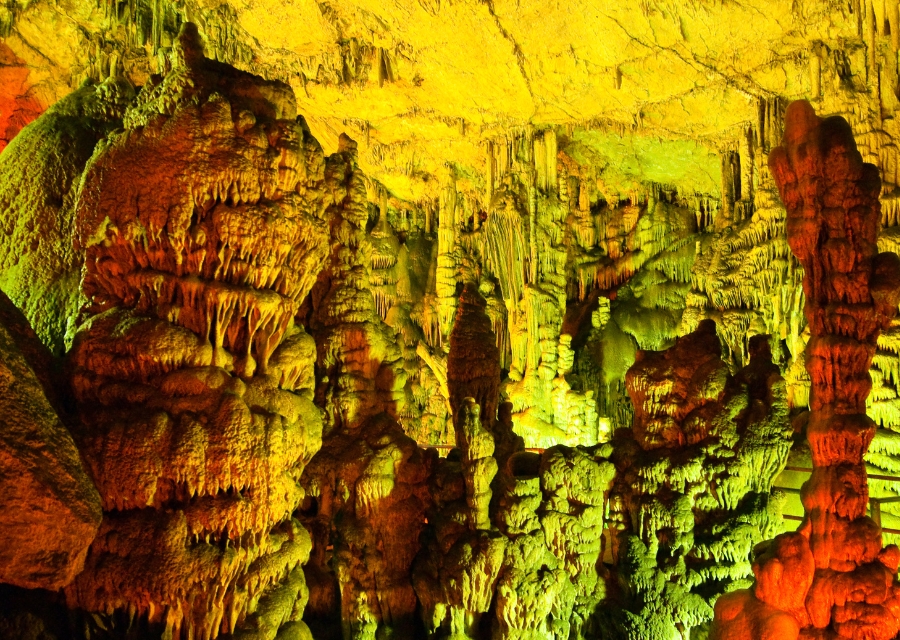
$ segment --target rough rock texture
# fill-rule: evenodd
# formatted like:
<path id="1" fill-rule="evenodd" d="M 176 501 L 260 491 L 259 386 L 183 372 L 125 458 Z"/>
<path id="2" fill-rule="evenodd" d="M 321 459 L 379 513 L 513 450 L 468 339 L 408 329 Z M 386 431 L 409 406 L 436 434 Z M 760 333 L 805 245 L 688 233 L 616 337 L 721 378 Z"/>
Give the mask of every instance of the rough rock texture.
<path id="1" fill-rule="evenodd" d="M 326 171 L 337 210 L 329 215 L 332 251 L 312 295 L 311 329 L 317 344 L 317 400 L 325 410 L 326 426 L 322 449 L 308 466 L 303 482 L 310 499 L 302 513 L 311 531 L 314 547 L 307 573 L 311 590 L 308 617 L 316 636 L 373 639 L 387 633 L 406 638 L 412 635 L 417 603 L 410 579 L 410 566 L 418 549 L 417 542 L 428 497 L 424 487 L 431 459 L 407 436 L 395 419 L 405 400 L 406 379 L 399 350 L 390 329 L 376 312 L 376 299 L 369 289 L 372 247 L 365 231 L 367 214 L 363 176 L 356 166 L 355 143 L 344 137 L 342 151 L 328 159 Z"/>
<path id="2" fill-rule="evenodd" d="M 88 83 L 52 106 L 40 120 L 25 128 L 0 155 L 0 214 L 3 220 L 3 232 L 0 236 L 0 287 L 24 313 L 41 340 L 58 356 L 65 351 L 67 333 L 70 342 L 78 310 L 83 301 L 79 288 L 83 256 L 73 248 L 75 197 L 80 176 L 98 141 L 120 124 L 125 107 L 133 97 L 133 89 L 123 81 L 108 80 L 98 85 Z"/>
<path id="3" fill-rule="evenodd" d="M 509 404 L 502 405 L 499 417 L 495 415 L 500 374 L 495 343 L 483 298 L 467 285 L 460 298 L 450 341 L 448 379 L 459 448 L 437 461 L 429 485 L 433 503 L 428 513 L 428 526 L 422 536 L 422 548 L 413 567 L 413 579 L 428 637 L 485 638 L 595 638 L 594 612 L 606 594 L 605 571 L 601 564 L 603 523 L 613 472 L 609 447 L 580 448 L 554 447 L 541 454 L 522 451 L 521 438 L 514 438 Z"/>
<path id="4" fill-rule="evenodd" d="M 861 151 L 889 176 L 881 198 L 895 201 L 897 44 L 893 4 L 861 0 L 833 6 L 825 3 L 642 4 L 600 8 L 574 3 L 560 9 L 531 1 L 468 7 L 404 2 L 387 7 L 340 1 L 322 5 L 302 0 L 272 13 L 266 0 L 237 5 L 137 0 L 119 5 L 42 1 L 2 9 L 7 44 L 29 72 L 30 92 L 49 105 L 86 77 L 98 82 L 120 72 L 136 87 L 166 69 L 166 53 L 185 18 L 197 22 L 211 57 L 290 85 L 312 130 L 326 147 L 337 149 L 343 131 L 359 139 L 358 166 L 365 171 L 373 255 L 371 287 L 379 314 L 402 338 L 407 384 L 397 417 L 407 433 L 423 444 L 450 444 L 452 427 L 436 368 L 445 357 L 458 285 L 473 270 L 488 303 L 516 428 L 533 445 L 591 443 L 631 418 L 622 378 L 636 348 L 663 349 L 706 317 L 715 318 L 727 347 L 724 357 L 735 370 L 747 362 L 747 337 L 765 332 L 787 341 L 773 346 L 773 359 L 783 367 L 793 405 L 804 406 L 809 388 L 800 356 L 804 343 L 799 264 L 787 252 L 780 207 L 763 161 L 778 133 L 786 99 L 806 94 L 829 112 L 845 114 L 857 128 Z M 611 306 L 612 319 L 596 332 L 596 354 L 584 349 L 583 324 L 568 327 L 572 307 L 599 293 Z M 873 417 L 889 428 L 899 414 L 891 373 L 898 361 L 886 345 L 879 359 Z M 56 39 L 40 39 L 43 25 L 52 25 Z M 524 74 L 495 75 L 506 64 Z M 880 465 L 897 465 L 885 448 Z M 886 220 L 895 220 L 893 204 L 884 208 Z M 570 14 L 586 29 L 572 29 Z"/>
<path id="5" fill-rule="evenodd" d="M 76 243 L 86 258 L 82 290 L 90 302 L 70 355 L 80 425 L 75 438 L 98 487 L 106 516 L 83 571 L 66 591 L 70 605 L 98 614 L 91 619 L 100 630 L 117 627 L 126 612 L 125 625 L 174 637 L 213 638 L 226 631 L 236 638 L 274 639 L 278 635 L 307 633 L 301 619 L 307 596 L 302 567 L 312 547 L 308 533 L 292 515 L 305 497 L 298 477 L 321 444 L 322 415 L 312 402 L 314 343 L 293 321 L 299 302 L 308 292 L 327 252 L 327 237 L 321 230 L 329 200 L 322 151 L 297 120 L 289 89 L 205 59 L 194 29 L 187 25 L 171 55 L 171 71 L 145 86 L 124 116 L 125 130 L 107 138 L 92 159 L 82 179 L 76 211 Z"/>
<path id="6" fill-rule="evenodd" d="M 424 487 L 431 461 L 387 414 L 377 414 L 352 430 L 338 430 L 325 437 L 322 448 L 310 464 L 303 480 L 311 502 L 304 507 L 302 519 L 312 533 L 313 552 L 306 570 L 310 591 L 310 605 L 306 617 L 316 638 L 336 638 L 373 639 L 387 633 L 402 637 L 412 637 L 417 601 L 411 585 L 410 567 L 418 550 L 417 538 L 424 525 L 425 506 L 429 499 Z"/>
<path id="7" fill-rule="evenodd" d="M 781 494 L 768 491 L 788 445 L 787 410 L 798 433 L 808 428 L 811 379 L 803 354 L 812 333 L 803 314 L 805 268 L 790 251 L 785 211 L 765 159 L 780 139 L 787 101 L 801 96 L 852 123 L 859 152 L 882 172 L 880 250 L 900 253 L 898 67 L 900 13 L 894 0 L 598 3 L 492 2 L 253 2 L 33 0 L 0 6 L 0 145 L 13 140 L 0 161 L 0 282 L 56 354 L 67 350 L 78 306 L 88 301 L 69 364 L 81 421 L 78 437 L 108 514 L 83 576 L 68 591 L 81 636 L 222 634 L 237 625 L 243 634 L 290 637 L 318 637 L 412 635 L 530 638 L 702 637 L 712 602 L 725 590 L 748 586 L 753 541 L 780 531 Z M 900 470 L 900 333 L 896 320 L 877 338 L 867 412 L 878 425 L 866 461 L 892 474 Z M 810 577 L 801 535 L 782 539 L 759 557 L 774 594 L 781 586 L 775 556 L 798 577 Z M 898 529 L 900 503 L 871 502 L 872 518 Z M 210 61 L 176 35 L 185 21 L 195 22 Z M 678 341 L 699 329 L 703 336 L 687 365 Z M 900 483 L 871 482 L 872 498 L 896 498 Z M 700 392 L 691 376 L 701 364 L 716 375 Z M 638 353 L 673 348 L 667 355 L 646 356 L 628 379 Z M 789 516 L 803 509 L 799 496 L 788 495 Z M 686 410 L 715 416 L 692 424 Z M 703 320 L 715 320 L 719 348 Z M 797 436 L 792 460 L 807 451 Z M 38 122 L 12 135 L 54 103 Z"/>
<path id="8" fill-rule="evenodd" d="M 704 181 L 706 164 L 695 165 L 683 155 L 688 137 L 717 148 L 721 135 L 757 118 L 753 97 L 817 95 L 831 87 L 826 73 L 833 50 L 853 61 L 853 76 L 866 76 L 866 45 L 870 42 L 891 51 L 886 26 L 898 24 L 890 3 L 855 0 L 843 3 L 759 0 L 737 3 L 648 2 L 604 5 L 578 0 L 557 7 L 538 0 L 500 0 L 475 4 L 409 0 L 388 4 L 358 0 L 296 1 L 287 6 L 268 0 L 220 3 L 136 0 L 120 4 L 41 0 L 11 3 L 0 14 L 8 45 L 23 64 L 27 87 L 9 95 L 38 94 L 44 107 L 74 89 L 84 77 L 102 81 L 114 66 L 140 86 L 151 72 L 160 72 L 158 52 L 170 46 L 181 20 L 196 21 L 208 43 L 209 55 L 254 74 L 291 83 L 316 137 L 333 152 L 343 131 L 360 140 L 360 167 L 404 201 L 436 200 L 444 185 L 440 178 L 448 161 L 462 168 L 460 186 L 472 195 L 480 192 L 487 169 L 486 140 L 504 148 L 517 127 L 573 124 L 588 138 L 624 131 L 627 145 L 591 139 L 604 175 L 600 189 L 625 200 L 645 175 L 651 180 L 674 185 L 674 181 L 653 177 L 672 169 L 684 183 Z M 666 137 L 650 155 L 644 135 Z M 53 25 L 55 39 L 41 39 L 44 25 Z M 887 95 L 893 82 L 886 67 L 883 83 Z M 471 181 L 473 169 L 482 175 Z"/>
<path id="9" fill-rule="evenodd" d="M 49 106 L 41 103 L 29 81 L 30 72 L 22 61 L 5 42 L 0 47 L 0 61 L 3 65 L 0 71 L 0 85 L 4 90 L 0 99 L 0 153 L 13 138 L 28 124 L 35 119 Z"/>
<path id="10" fill-rule="evenodd" d="M 30 588 L 58 589 L 68 585 L 83 568 L 88 548 L 101 524 L 100 498 L 84 467 L 69 431 L 60 419 L 53 360 L 22 315 L 5 295 L 0 294 L 0 377 L 3 390 L 0 407 L 3 417 L 3 427 L 0 431 L 0 534 L 4 541 L 0 554 L 0 581 Z"/>
<path id="11" fill-rule="evenodd" d="M 872 383 L 868 374 L 879 333 L 890 324 L 900 298 L 900 260 L 894 254 L 878 253 L 876 244 L 880 219 L 878 196 L 881 183 L 875 166 L 863 163 L 846 120 L 837 116 L 820 120 L 809 103 L 801 100 L 788 107 L 783 144 L 769 155 L 771 168 L 788 212 L 788 241 L 804 267 L 805 312 L 812 336 L 807 347 L 807 367 L 812 382 L 807 436 L 812 454 L 813 473 L 801 492 L 806 517 L 797 533 L 779 535 L 755 561 L 756 585 L 752 591 L 740 591 L 719 601 L 713 638 L 822 637 L 887 640 L 900 632 L 900 585 L 896 576 L 900 552 L 895 545 L 882 546 L 880 527 L 867 516 L 868 486 L 863 458 L 876 429 L 864 409 Z"/>
<path id="12" fill-rule="evenodd" d="M 751 572 L 750 553 L 756 543 L 781 530 L 779 500 L 770 494 L 774 480 L 786 464 L 792 436 L 784 383 L 770 356 L 767 336 L 752 338 L 750 363 L 733 377 L 720 357 L 721 349 L 713 321 L 705 319 L 694 332 L 677 339 L 673 347 L 663 352 L 641 352 L 626 376 L 626 385 L 635 407 L 634 429 L 618 431 L 613 443 L 617 474 L 612 500 L 619 514 L 619 533 L 615 544 L 624 599 L 620 625 L 625 638 L 684 638 L 694 627 L 703 627 L 713 617 L 710 602 L 723 593 L 745 584 Z"/>

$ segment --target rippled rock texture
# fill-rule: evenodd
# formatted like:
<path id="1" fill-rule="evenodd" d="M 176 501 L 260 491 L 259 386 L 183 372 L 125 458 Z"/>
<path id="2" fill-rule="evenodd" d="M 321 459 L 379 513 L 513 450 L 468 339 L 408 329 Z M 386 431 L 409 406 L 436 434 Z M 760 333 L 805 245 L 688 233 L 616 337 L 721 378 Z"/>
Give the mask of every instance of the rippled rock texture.
<path id="1" fill-rule="evenodd" d="M 135 625 L 162 629 L 166 636 L 210 638 L 225 632 L 241 638 L 274 638 L 276 634 L 307 633 L 301 619 L 307 596 L 303 568 L 311 549 L 310 535 L 292 515 L 304 498 L 299 475 L 321 445 L 322 413 L 313 403 L 315 343 L 293 319 L 327 257 L 326 210 L 332 203 L 326 182 L 323 153 L 298 119 L 289 89 L 205 59 L 193 29 L 183 29 L 167 74 L 146 85 L 124 114 L 124 130 L 108 137 L 96 151 L 84 173 L 75 214 L 75 242 L 85 261 L 82 289 L 88 300 L 69 358 L 79 422 L 74 434 L 103 503 L 104 519 L 83 571 L 66 591 L 70 605 L 108 616 L 100 627 L 116 627 L 114 612 L 126 612 Z"/>

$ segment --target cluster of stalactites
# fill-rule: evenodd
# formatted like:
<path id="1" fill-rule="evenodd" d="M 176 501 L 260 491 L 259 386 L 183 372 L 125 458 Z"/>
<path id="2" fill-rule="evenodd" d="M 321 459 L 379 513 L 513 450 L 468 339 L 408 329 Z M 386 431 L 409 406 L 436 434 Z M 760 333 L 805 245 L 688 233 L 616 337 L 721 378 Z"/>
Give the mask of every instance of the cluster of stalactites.
<path id="1" fill-rule="evenodd" d="M 109 139 L 104 152 L 88 165 L 78 206 L 76 242 L 87 254 L 83 287 L 96 312 L 119 305 L 180 325 L 241 356 L 242 374 L 250 376 L 258 365 L 264 369 L 271 354 L 289 330 L 300 302 L 310 290 L 326 255 L 324 160 L 322 151 L 303 124 L 293 120 L 294 110 L 284 94 L 289 89 L 207 61 L 190 29 L 186 29 L 173 53 L 173 70 L 160 82 L 146 86 L 125 114 L 126 131 Z M 193 167 L 191 171 L 171 171 L 184 163 Z"/>

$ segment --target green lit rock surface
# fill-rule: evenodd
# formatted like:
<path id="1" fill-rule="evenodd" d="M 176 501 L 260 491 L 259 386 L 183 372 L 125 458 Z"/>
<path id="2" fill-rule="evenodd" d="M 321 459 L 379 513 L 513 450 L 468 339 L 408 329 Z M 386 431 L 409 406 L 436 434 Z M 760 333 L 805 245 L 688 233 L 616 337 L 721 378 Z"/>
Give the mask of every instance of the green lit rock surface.
<path id="1" fill-rule="evenodd" d="M 108 80 L 98 85 L 87 84 L 57 103 L 37 121 L 25 128 L 0 154 L 0 212 L 3 228 L 0 237 L 0 287 L 23 312 L 42 341 L 57 355 L 61 355 L 70 343 L 79 308 L 84 300 L 79 290 L 83 257 L 73 246 L 75 199 L 81 173 L 100 139 L 120 125 L 125 106 L 133 97 L 133 90 L 127 83 Z"/>
<path id="2" fill-rule="evenodd" d="M 707 320 L 665 352 L 640 352 L 625 381 L 636 411 L 633 430 L 618 430 L 612 444 L 617 471 L 612 500 L 619 530 L 615 543 L 624 600 L 621 616 L 614 622 L 628 638 L 669 638 L 712 621 L 712 604 L 721 594 L 747 585 L 751 576 L 751 551 L 755 545 L 781 531 L 782 498 L 771 492 L 775 480 L 786 464 L 793 433 L 788 417 L 785 382 L 771 359 L 768 341 L 763 335 L 750 340 L 750 362 L 733 377 L 720 357 L 720 346 L 713 321 Z"/>

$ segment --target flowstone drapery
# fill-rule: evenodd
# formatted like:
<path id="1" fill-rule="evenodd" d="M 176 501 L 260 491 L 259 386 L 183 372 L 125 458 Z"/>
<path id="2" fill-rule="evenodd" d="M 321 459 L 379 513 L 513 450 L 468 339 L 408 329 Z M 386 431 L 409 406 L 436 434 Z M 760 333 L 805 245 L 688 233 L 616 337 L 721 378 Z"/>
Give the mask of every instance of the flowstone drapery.
<path id="1" fill-rule="evenodd" d="M 626 375 L 626 385 L 635 407 L 634 429 L 618 431 L 613 443 L 617 474 L 612 499 L 619 516 L 617 547 L 620 580 L 625 598 L 621 624 L 624 636 L 632 639 L 686 637 L 692 628 L 705 625 L 713 616 L 709 601 L 745 583 L 750 573 L 750 552 L 755 544 L 780 530 L 781 503 L 770 494 L 775 478 L 785 467 L 793 433 L 789 422 L 784 381 L 770 358 L 767 336 L 752 338 L 750 364 L 732 377 L 721 357 L 721 349 L 713 321 L 705 319 L 694 332 L 678 339 L 669 351 L 641 353 Z"/>
<path id="2" fill-rule="evenodd" d="M 225 632 L 237 638 L 309 637 L 301 619 L 307 595 L 302 566 L 310 551 L 310 536 L 292 515 L 304 497 L 298 477 L 321 443 L 322 414 L 312 401 L 314 343 L 293 321 L 299 302 L 309 291 L 326 254 L 327 236 L 320 231 L 328 201 L 321 150 L 295 117 L 293 100 L 288 89 L 205 59 L 194 29 L 187 25 L 173 51 L 169 73 L 144 88 L 125 114 L 125 131 L 109 136 L 90 161 L 82 180 L 76 212 L 76 242 L 86 258 L 82 289 L 90 302 L 70 356 L 79 420 L 74 436 L 100 494 L 105 516 L 82 573 L 67 590 L 68 603 L 96 614 L 86 619 L 91 634 L 122 633 L 129 627 L 169 637 L 214 638 Z"/>
<path id="3" fill-rule="evenodd" d="M 867 516 L 868 488 L 864 456 L 876 429 L 864 410 L 872 383 L 868 373 L 879 333 L 889 326 L 900 298 L 900 260 L 893 254 L 877 253 L 880 179 L 876 167 L 863 163 L 847 121 L 840 117 L 820 119 L 808 102 L 800 101 L 788 107 L 783 144 L 770 154 L 770 166 L 788 213 L 788 242 L 804 268 L 805 313 L 812 334 L 805 354 L 812 385 L 807 433 L 814 469 L 801 494 L 806 517 L 797 532 L 779 535 L 755 558 L 755 588 L 723 597 L 716 605 L 716 624 L 711 637 L 720 640 L 767 638 L 851 638 L 855 640 L 890 640 L 900 631 L 900 583 L 896 580 L 900 552 L 895 545 L 882 546 L 880 527 Z"/>

